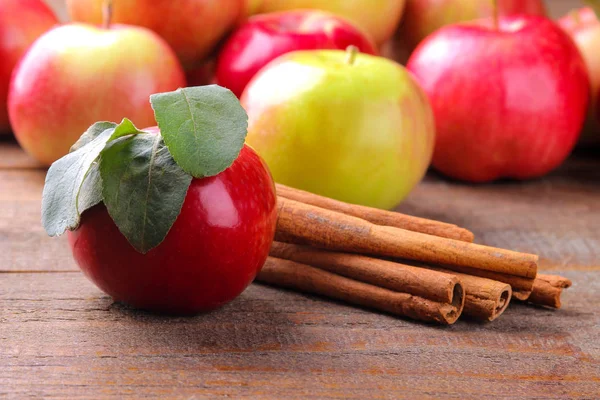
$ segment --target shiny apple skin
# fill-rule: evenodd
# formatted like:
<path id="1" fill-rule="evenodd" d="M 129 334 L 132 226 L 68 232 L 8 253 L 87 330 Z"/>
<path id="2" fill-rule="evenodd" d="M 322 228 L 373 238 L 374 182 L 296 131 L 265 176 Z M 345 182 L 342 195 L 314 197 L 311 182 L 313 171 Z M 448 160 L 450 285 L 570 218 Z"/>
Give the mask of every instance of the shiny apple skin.
<path id="1" fill-rule="evenodd" d="M 186 85 L 184 72 L 174 53 L 162 39 L 151 31 L 144 28 L 113 24 L 108 30 L 90 25 L 75 23 L 60 26 L 50 30 L 35 41 L 16 68 L 11 81 L 8 104 L 10 120 L 15 136 L 25 151 L 42 163 L 48 165 L 69 152 L 70 147 L 90 125 L 98 121 L 120 121 L 126 116 L 138 126 L 155 125 L 154 113 L 148 101 L 150 94 L 175 90 Z"/>
<path id="2" fill-rule="evenodd" d="M 542 176 L 561 164 L 570 153 L 579 136 L 588 103 L 589 84 L 585 64 L 574 43 L 555 23 L 542 16 L 501 17 L 498 28 L 494 27 L 491 19 L 468 25 L 454 25 L 442 28 L 426 39 L 413 53 L 407 66 L 428 94 L 436 120 L 436 142 L 432 165 L 446 176 L 473 182 L 486 182 L 501 178 L 528 179 Z"/>
<path id="3" fill-rule="evenodd" d="M 49 7 L 41 0 L 0 0 L 0 134 L 11 132 L 7 106 L 7 100 L 11 75 L 14 68 L 27 49 L 38 37 L 58 23 L 57 19 Z"/>
<path id="4" fill-rule="evenodd" d="M 238 296 L 253 280 L 266 260 L 274 236 L 276 219 L 276 199 L 273 181 L 264 162 L 249 146 L 245 146 L 232 166 L 214 177 L 192 180 L 180 214 L 163 242 L 145 254 L 138 253 L 119 231 L 103 205 L 96 206 L 83 213 L 80 227 L 68 234 L 69 243 L 76 261 L 85 275 L 101 289 L 116 300 L 141 309 L 170 314 L 193 314 L 218 308 Z"/>
<path id="5" fill-rule="evenodd" d="M 391 37 L 396 29 L 404 11 L 405 0 L 262 0 L 258 10 L 262 13 L 270 13 L 280 11 L 287 11 L 297 9 L 312 9 L 330 12 L 345 18 L 352 22 L 369 34 L 369 35 L 379 47 Z"/>
<path id="6" fill-rule="evenodd" d="M 400 31 L 400 35 L 409 48 L 413 49 L 426 37 L 443 26 L 482 18 L 493 17 L 494 2 L 489 0 L 406 0 L 406 7 Z M 520 14 L 545 16 L 546 12 L 543 0 L 497 0 L 498 14 L 502 16 L 511 16 Z"/>
<path id="7" fill-rule="evenodd" d="M 569 34 L 576 44 L 586 64 L 590 81 L 590 94 L 591 96 L 590 105 L 583 135 L 580 139 L 580 143 L 589 144 L 600 142 L 600 103 L 598 99 L 600 92 L 600 22 L 591 8 L 586 7 L 580 9 L 574 10 L 557 21 L 559 25 Z"/>
<path id="8" fill-rule="evenodd" d="M 336 49 L 345 49 L 350 45 L 355 45 L 362 53 L 376 54 L 375 47 L 367 35 L 349 22 L 332 14 L 314 10 L 299 10 L 254 16 L 245 24 L 232 34 L 221 51 L 217 65 L 217 83 L 230 89 L 239 97 L 250 80 L 261 68 L 280 55 L 297 50 Z"/>
<path id="9" fill-rule="evenodd" d="M 241 101 L 249 116 L 248 141 L 265 160 L 277 182 L 351 203 L 387 209 L 397 206 L 422 178 L 428 168 L 433 150 L 435 132 L 433 115 L 427 97 L 408 71 L 398 64 L 382 57 L 358 53 L 353 63 L 347 62 L 348 52 L 338 50 L 294 51 L 281 56 L 270 63 L 255 76 L 244 92 Z"/>
<path id="10" fill-rule="evenodd" d="M 173 49 L 186 69 L 194 69 L 210 53 L 217 44 L 236 23 L 245 12 L 245 8 L 253 5 L 246 6 L 246 0 L 114 0 L 113 5 L 113 11 L 112 22 L 141 26 L 152 30 L 162 37 Z M 103 5 L 106 0 L 67 0 L 67 6 L 72 20 L 82 22 L 100 25 L 103 20 Z"/>

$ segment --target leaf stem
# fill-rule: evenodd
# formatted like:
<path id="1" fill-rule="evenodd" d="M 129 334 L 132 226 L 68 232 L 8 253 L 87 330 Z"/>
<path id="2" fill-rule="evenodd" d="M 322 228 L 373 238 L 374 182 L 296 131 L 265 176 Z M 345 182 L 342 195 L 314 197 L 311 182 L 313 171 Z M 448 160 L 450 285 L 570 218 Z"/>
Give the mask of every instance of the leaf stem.
<path id="1" fill-rule="evenodd" d="M 104 29 L 109 29 L 110 27 L 113 14 L 113 0 L 104 0 L 103 5 L 102 11 L 103 19 L 103 23 L 102 25 Z"/>

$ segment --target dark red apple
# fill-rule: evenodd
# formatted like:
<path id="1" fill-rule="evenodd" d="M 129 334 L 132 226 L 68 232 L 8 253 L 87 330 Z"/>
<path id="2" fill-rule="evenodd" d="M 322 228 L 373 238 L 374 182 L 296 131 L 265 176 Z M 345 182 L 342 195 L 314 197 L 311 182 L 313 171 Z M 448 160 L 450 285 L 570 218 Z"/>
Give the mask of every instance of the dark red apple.
<path id="1" fill-rule="evenodd" d="M 68 233 L 69 242 L 75 259 L 84 273 L 100 288 L 115 299 L 139 308 L 168 313 L 191 314 L 216 308 L 238 296 L 253 281 L 266 259 L 275 233 L 276 213 L 276 201 L 274 185 L 268 169 L 257 153 L 248 146 L 244 146 L 239 156 L 230 167 L 216 176 L 193 180 L 188 190 L 181 212 L 163 242 L 145 254 L 136 251 L 119 230 L 102 204 L 83 212 L 80 226 L 74 231 Z"/>
<path id="2" fill-rule="evenodd" d="M 553 22 L 543 17 L 519 16 L 499 18 L 497 26 L 491 18 L 471 24 L 453 25 L 439 29 L 418 46 L 408 62 L 408 67 L 428 94 L 436 120 L 436 142 L 432 164 L 444 174 L 456 178 L 476 182 L 484 182 L 504 177 L 522 179 L 542 176 L 561 164 L 571 151 L 579 135 L 585 116 L 589 98 L 589 84 L 585 64 L 573 41 Z"/>
<path id="3" fill-rule="evenodd" d="M 46 4 L 41 0 L 0 0 L 0 134 L 9 131 L 10 127 L 7 106 L 7 100 L 10 80 L 13 69 L 28 47 L 42 34 L 58 23 L 57 18 Z"/>
<path id="4" fill-rule="evenodd" d="M 219 85 L 229 88 L 239 97 L 250 80 L 262 67 L 280 55 L 297 50 L 332 49 L 344 49 L 350 45 L 356 46 L 361 53 L 376 54 L 375 46 L 365 33 L 351 23 L 340 17 L 324 12 L 313 10 L 296 10 L 255 16 L 233 33 L 221 52 L 217 64 L 216 78 Z"/>

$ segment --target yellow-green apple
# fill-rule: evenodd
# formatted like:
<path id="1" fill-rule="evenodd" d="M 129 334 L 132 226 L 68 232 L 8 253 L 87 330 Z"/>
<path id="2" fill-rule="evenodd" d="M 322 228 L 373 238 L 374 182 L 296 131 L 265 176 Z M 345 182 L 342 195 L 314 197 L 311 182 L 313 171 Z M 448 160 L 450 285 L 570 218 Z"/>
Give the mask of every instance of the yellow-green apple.
<path id="1" fill-rule="evenodd" d="M 407 70 L 395 62 L 381 57 L 338 50 L 313 50 L 287 53 L 272 61 L 257 74 L 246 88 L 241 101 L 249 116 L 249 124 L 247 142 L 263 156 L 277 182 L 352 203 L 382 208 L 390 208 L 398 204 L 422 178 L 430 162 L 434 141 L 434 120 L 427 97 Z"/>
<path id="2" fill-rule="evenodd" d="M 175 51 L 186 69 L 195 67 L 208 55 L 218 42 L 234 25 L 242 13 L 246 0 L 113 0 L 113 22 L 142 26 L 150 29 L 162 36 Z M 103 6 L 107 0 L 66 0 L 72 20 L 94 24 L 100 24 L 103 19 Z"/>
<path id="3" fill-rule="evenodd" d="M 10 127 L 7 108 L 7 100 L 9 84 L 12 72 L 19 59 L 35 39 L 58 23 L 57 18 L 42 0 L 0 0 L 0 134 L 10 132 Z"/>
<path id="4" fill-rule="evenodd" d="M 182 67 L 170 47 L 156 34 L 145 28 L 114 24 L 107 29 L 85 24 L 74 23 L 60 26 L 50 30 L 35 41 L 16 68 L 11 81 L 8 102 L 10 120 L 15 136 L 23 148 L 42 163 L 49 164 L 66 154 L 81 134 L 93 123 L 100 120 L 117 121 L 127 117 L 140 127 L 156 124 L 148 98 L 153 93 L 171 91 L 186 85 Z"/>
<path id="5" fill-rule="evenodd" d="M 582 8 L 573 11 L 562 18 L 558 22 L 561 27 L 568 33 L 575 42 L 579 49 L 583 57 L 586 64 L 590 81 L 590 106 L 583 135 L 582 136 L 580 142 L 590 143 L 599 141 L 600 121 L 600 114 L 598 98 L 600 90 L 600 23 L 594 12 L 591 8 Z"/>
<path id="6" fill-rule="evenodd" d="M 542 176 L 561 164 L 570 152 L 578 138 L 588 103 L 589 84 L 584 61 L 570 37 L 552 21 L 544 17 L 530 16 L 501 17 L 497 22 L 489 19 L 443 27 L 424 40 L 411 56 L 407 66 L 428 94 L 436 120 L 436 141 L 433 166 L 450 177 L 475 182 L 484 182 L 502 178 L 526 179 Z"/>
<path id="7" fill-rule="evenodd" d="M 368 33 L 377 45 L 381 45 L 392 36 L 401 18 L 403 12 L 405 0 L 288 0 L 262 0 L 262 4 L 259 9 L 262 13 L 269 12 L 299 9 L 317 9 L 334 13 L 346 18 L 354 23 Z"/>
<path id="8" fill-rule="evenodd" d="M 375 46 L 365 34 L 351 23 L 336 15 L 316 10 L 294 10 L 254 16 L 230 36 L 219 55 L 216 73 L 217 83 L 230 89 L 239 97 L 250 80 L 262 67 L 280 55 L 297 50 L 332 49 L 340 49 L 344 50 L 351 45 L 355 45 L 362 53 L 375 54 Z"/>
<path id="9" fill-rule="evenodd" d="M 501 16 L 508 16 L 520 14 L 537 15 L 545 15 L 544 0 L 417 0 L 406 0 L 406 9 L 399 35 L 411 50 L 427 36 L 443 26 L 455 23 L 487 17 L 491 17 L 494 13 L 494 7 L 497 7 L 497 13 Z"/>

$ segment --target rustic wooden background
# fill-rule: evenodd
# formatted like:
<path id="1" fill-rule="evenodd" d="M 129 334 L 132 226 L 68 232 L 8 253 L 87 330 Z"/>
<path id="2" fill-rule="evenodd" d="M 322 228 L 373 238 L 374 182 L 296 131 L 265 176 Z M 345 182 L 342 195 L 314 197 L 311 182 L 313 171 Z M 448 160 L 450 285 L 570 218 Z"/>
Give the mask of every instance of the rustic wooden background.
<path id="1" fill-rule="evenodd" d="M 64 238 L 47 238 L 40 225 L 40 200 L 45 171 L 24 155 L 13 142 L 5 140 L 0 143 L 0 398 L 208 398 L 218 396 L 261 398 L 442 398 L 600 398 L 600 150 L 578 152 L 564 167 L 544 179 L 526 183 L 504 182 L 491 185 L 469 185 L 443 180 L 432 173 L 399 209 L 405 212 L 461 224 L 475 231 L 477 242 L 542 254 L 542 269 L 566 275 L 575 283 L 564 295 L 562 310 L 554 311 L 513 303 L 500 319 L 489 324 L 461 321 L 450 327 L 438 327 L 400 319 L 323 299 L 254 284 L 231 304 L 218 311 L 192 318 L 172 318 L 139 312 L 113 302 L 84 278 L 72 261 Z"/>

